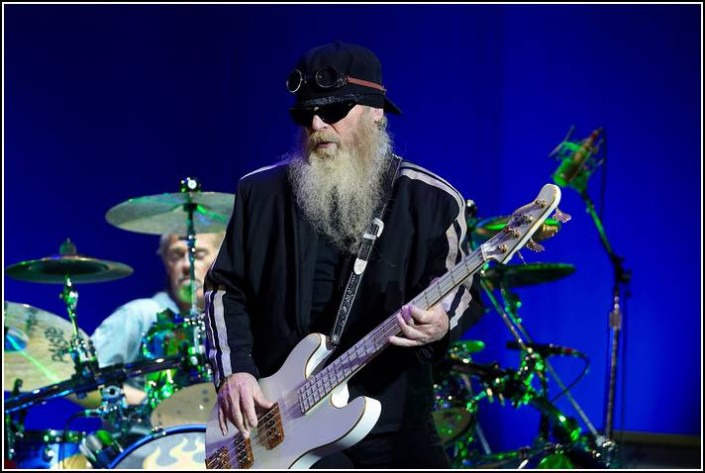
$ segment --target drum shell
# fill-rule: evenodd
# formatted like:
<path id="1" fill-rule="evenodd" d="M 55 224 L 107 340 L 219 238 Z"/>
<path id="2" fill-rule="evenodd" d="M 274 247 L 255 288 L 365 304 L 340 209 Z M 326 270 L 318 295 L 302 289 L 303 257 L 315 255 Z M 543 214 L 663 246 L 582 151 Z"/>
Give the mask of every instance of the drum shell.
<path id="1" fill-rule="evenodd" d="M 192 424 L 157 430 L 152 434 L 142 438 L 127 448 L 110 463 L 109 469 L 143 469 L 152 470 L 159 469 L 172 470 L 179 469 L 198 470 L 205 469 L 205 436 L 206 426 Z"/>
<path id="2" fill-rule="evenodd" d="M 14 453 L 12 460 L 18 469 L 56 469 L 60 468 L 81 469 L 88 469 L 93 468 L 80 451 L 80 444 L 86 434 L 82 432 L 54 430 L 28 430 L 15 440 L 13 447 Z"/>
<path id="3" fill-rule="evenodd" d="M 209 382 L 212 378 L 208 364 L 205 358 L 205 330 L 201 321 L 179 320 L 177 316 L 173 321 L 168 319 L 169 313 L 163 313 L 158 315 L 158 322 L 152 326 L 142 340 L 142 354 L 145 359 L 152 360 L 164 357 L 170 358 L 179 357 L 184 361 L 178 368 L 161 370 L 145 374 L 144 379 L 149 404 L 152 410 L 160 403 L 184 387 L 200 383 Z"/>

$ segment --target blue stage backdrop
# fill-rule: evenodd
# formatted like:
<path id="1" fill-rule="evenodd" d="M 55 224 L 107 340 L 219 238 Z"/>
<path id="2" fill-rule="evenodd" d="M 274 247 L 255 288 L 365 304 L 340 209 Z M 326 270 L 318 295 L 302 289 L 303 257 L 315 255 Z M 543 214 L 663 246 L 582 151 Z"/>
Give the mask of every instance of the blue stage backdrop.
<path id="1" fill-rule="evenodd" d="M 183 176 L 198 177 L 205 191 L 234 193 L 238 178 L 250 171 L 275 162 L 290 149 L 295 130 L 287 111 L 292 99 L 283 85 L 298 56 L 309 47 L 335 39 L 361 43 L 375 51 L 383 62 L 383 82 L 404 115 L 389 117 L 397 153 L 446 177 L 477 206 L 479 220 L 503 216 L 532 200 L 560 164 L 549 155 L 574 125 L 571 141 L 580 141 L 600 127 L 603 131 L 599 154 L 602 164 L 589 179 L 588 190 L 610 245 L 632 277 L 623 301 L 623 340 L 618 359 L 614 430 L 700 436 L 702 411 L 702 276 L 701 5 L 28 5 L 4 5 L 4 134 L 3 267 L 56 254 L 62 241 L 70 237 L 81 255 L 128 264 L 135 273 L 118 281 L 79 285 L 78 326 L 89 334 L 113 309 L 129 299 L 153 295 L 164 283 L 155 236 L 122 230 L 105 222 L 106 211 L 130 198 L 177 192 Z M 564 394 L 555 404 L 579 422 L 584 432 L 604 429 L 610 313 L 613 307 L 613 267 L 584 201 L 576 190 L 564 187 L 560 210 L 573 216 L 538 254 L 522 251 L 525 262 L 573 265 L 574 273 L 554 281 L 512 288 L 521 303 L 517 313 L 532 340 L 577 349 L 590 359 L 589 373 L 569 391 L 584 417 Z M 480 400 L 478 418 L 494 451 L 530 445 L 538 431 L 538 411 L 531 406 L 513 407 Z M 484 342 L 486 348 L 472 356 L 475 363 L 496 362 L 507 370 L 519 367 L 519 353 L 506 347 L 512 335 L 487 298 L 487 315 L 463 337 Z M 4 275 L 4 301 L 28 304 L 67 319 L 59 285 L 19 281 Z M 26 418 L 29 429 L 63 428 L 76 407 L 64 399 L 31 408 Z M 579 375 L 584 363 L 579 358 L 555 356 L 548 359 L 565 385 Z M 549 393 L 561 391 L 555 378 L 549 376 Z"/>

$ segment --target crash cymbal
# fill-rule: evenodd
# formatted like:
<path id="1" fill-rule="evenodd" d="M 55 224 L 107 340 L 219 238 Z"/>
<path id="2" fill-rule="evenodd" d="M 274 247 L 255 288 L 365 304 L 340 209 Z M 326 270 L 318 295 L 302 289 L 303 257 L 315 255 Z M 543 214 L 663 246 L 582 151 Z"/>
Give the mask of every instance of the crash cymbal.
<path id="1" fill-rule="evenodd" d="M 574 265 L 561 263 L 533 263 L 529 264 L 509 265 L 498 265 L 481 271 L 481 277 L 495 287 L 502 283 L 506 286 L 511 287 L 516 287 L 553 281 L 562 278 L 571 274 L 575 271 Z"/>
<path id="2" fill-rule="evenodd" d="M 28 305 L 4 301 L 4 324 L 5 328 L 4 345 L 4 377 L 5 389 L 12 390 L 16 379 L 22 379 L 21 391 L 29 391 L 68 379 L 74 374 L 74 364 L 70 353 L 66 352 L 73 334 L 73 327 L 71 322 L 53 314 Z M 87 339 L 86 333 L 79 329 L 79 334 Z"/>
<path id="3" fill-rule="evenodd" d="M 128 276 L 134 272 L 132 268 L 124 264 L 111 261 L 96 259 L 80 255 L 55 255 L 39 259 L 21 262 L 8 267 L 5 271 L 7 275 L 19 280 L 32 282 L 64 284 L 67 276 L 75 283 L 92 283 L 110 281 Z"/>
<path id="4" fill-rule="evenodd" d="M 181 192 L 179 193 L 170 193 L 134 198 L 113 207 L 106 214 L 106 220 L 111 224 L 122 229 L 139 233 L 156 234 L 172 234 L 187 235 L 187 229 L 188 212 L 184 204 L 193 203 L 195 207 L 193 213 L 194 228 L 196 233 L 211 233 L 223 231 L 226 227 L 234 205 L 234 194 L 207 192 Z"/>
<path id="5" fill-rule="evenodd" d="M 499 217 L 494 217 L 479 221 L 472 230 L 474 237 L 480 241 L 485 241 L 492 237 L 505 228 L 511 216 L 501 216 Z M 548 217 L 538 230 L 532 235 L 532 240 L 536 242 L 549 238 L 557 233 L 561 226 L 561 222 Z"/>

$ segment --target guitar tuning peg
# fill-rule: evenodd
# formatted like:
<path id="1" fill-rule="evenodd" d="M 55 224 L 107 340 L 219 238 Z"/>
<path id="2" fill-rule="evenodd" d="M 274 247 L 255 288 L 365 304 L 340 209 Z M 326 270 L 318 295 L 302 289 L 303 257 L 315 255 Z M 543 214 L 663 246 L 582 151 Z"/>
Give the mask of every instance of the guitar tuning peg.
<path id="1" fill-rule="evenodd" d="M 572 218 L 569 214 L 561 212 L 560 209 L 556 208 L 552 218 L 557 221 L 564 223 L 568 222 Z"/>
<path id="2" fill-rule="evenodd" d="M 532 239 L 531 239 L 526 243 L 526 247 L 530 250 L 536 252 L 543 252 L 545 249 L 542 245 L 536 242 Z"/>

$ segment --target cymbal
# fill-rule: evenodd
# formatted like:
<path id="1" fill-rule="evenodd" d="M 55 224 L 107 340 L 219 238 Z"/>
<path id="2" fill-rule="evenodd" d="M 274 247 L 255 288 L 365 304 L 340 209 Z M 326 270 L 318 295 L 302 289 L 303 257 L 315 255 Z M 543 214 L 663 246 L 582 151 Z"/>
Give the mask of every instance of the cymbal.
<path id="1" fill-rule="evenodd" d="M 106 214 L 106 220 L 111 224 L 122 229 L 139 233 L 156 234 L 173 234 L 186 235 L 188 214 L 184 204 L 191 203 L 195 204 L 193 215 L 194 228 L 196 233 L 213 233 L 223 231 L 226 227 L 234 205 L 234 194 L 210 192 L 186 192 L 184 193 L 167 193 L 130 199 L 111 208 Z"/>
<path id="2" fill-rule="evenodd" d="M 492 285 L 496 287 L 502 282 L 505 286 L 514 287 L 536 284 L 553 281 L 562 278 L 571 274 L 575 271 L 574 265 L 561 263 L 532 263 L 530 264 L 508 265 L 504 266 L 498 265 L 484 270 L 480 273 L 482 278 L 487 281 Z"/>
<path id="3" fill-rule="evenodd" d="M 16 279 L 32 282 L 64 284 L 67 275 L 73 283 L 92 283 L 110 281 L 128 276 L 134 272 L 132 268 L 124 264 L 111 261 L 97 259 L 75 254 L 57 255 L 17 263 L 5 269 L 6 274 Z"/>
<path id="4" fill-rule="evenodd" d="M 28 305 L 4 301 L 4 323 L 5 327 L 4 348 L 4 381 L 6 390 L 12 390 L 16 378 L 23 380 L 19 391 L 30 391 L 54 383 L 69 379 L 75 371 L 71 354 L 62 350 L 68 348 L 73 334 L 73 325 L 69 321 L 51 313 Z M 79 329 L 79 334 L 87 339 L 86 333 Z"/>
<path id="5" fill-rule="evenodd" d="M 473 227 L 473 233 L 481 242 L 489 239 L 505 228 L 511 216 L 500 216 L 486 219 L 480 221 Z M 561 222 L 555 219 L 547 218 L 538 230 L 532 235 L 532 240 L 536 242 L 552 237 L 561 228 Z"/>

